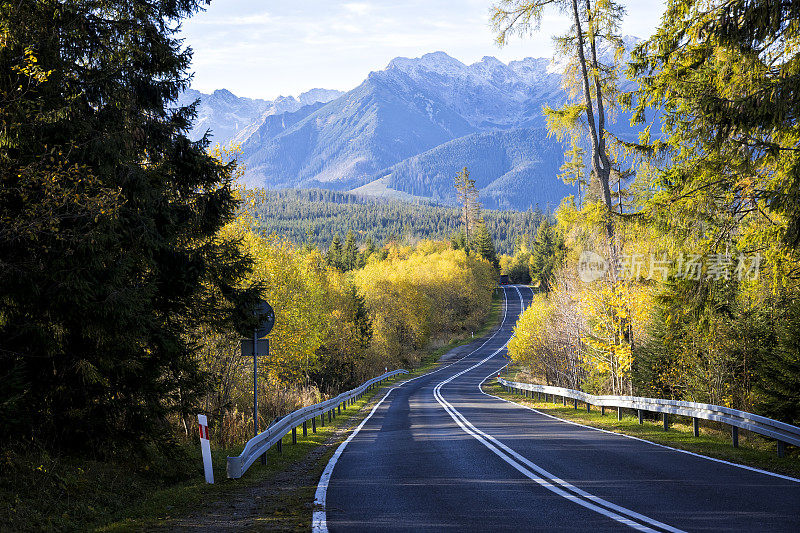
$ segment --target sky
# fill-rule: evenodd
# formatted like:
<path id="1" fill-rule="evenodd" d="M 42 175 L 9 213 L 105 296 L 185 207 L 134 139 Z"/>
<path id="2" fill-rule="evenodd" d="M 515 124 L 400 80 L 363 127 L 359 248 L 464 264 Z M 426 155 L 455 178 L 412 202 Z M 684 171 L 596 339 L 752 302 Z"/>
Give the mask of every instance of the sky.
<path id="1" fill-rule="evenodd" d="M 489 22 L 490 0 L 407 0 L 336 1 L 330 0 L 214 0 L 209 7 L 183 23 L 181 36 L 194 51 L 192 88 L 208 93 L 224 87 L 238 96 L 272 99 L 280 95 L 289 96 L 317 87 L 347 91 L 361 83 L 370 71 L 381 70 L 395 57 L 417 57 L 440 49 L 468 65 L 486 56 L 494 56 L 504 62 L 529 57 L 552 57 L 552 36 L 565 32 L 569 26 L 567 16 L 555 9 L 545 11 L 539 31 L 527 38 L 512 37 L 511 42 L 502 48 L 496 46 Z M 622 33 L 645 38 L 654 31 L 664 10 L 664 0 L 636 0 L 625 2 L 628 12 L 623 22 Z"/>

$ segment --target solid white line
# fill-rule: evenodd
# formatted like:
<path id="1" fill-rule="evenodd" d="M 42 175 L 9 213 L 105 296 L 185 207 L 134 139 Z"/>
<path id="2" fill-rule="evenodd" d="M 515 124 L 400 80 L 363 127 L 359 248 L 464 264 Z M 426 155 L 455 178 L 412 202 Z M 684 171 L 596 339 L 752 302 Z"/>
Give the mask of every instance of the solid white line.
<path id="1" fill-rule="evenodd" d="M 415 380 L 431 375 L 447 368 L 463 360 L 477 352 L 497 335 L 500 331 L 505 322 L 507 313 L 507 300 L 505 297 L 503 301 L 504 309 L 503 318 L 500 325 L 494 333 L 474 350 L 455 361 L 452 362 L 435 370 L 428 372 L 416 377 L 408 379 L 397 385 L 398 387 Z"/>
<path id="2" fill-rule="evenodd" d="M 500 368 L 489 373 L 478 386 L 478 388 L 482 394 L 507 402 L 559 421 L 589 429 L 627 438 L 662 448 L 678 452 L 699 458 L 735 467 L 792 482 L 800 483 L 800 478 L 793 477 L 768 471 L 754 467 L 728 461 L 673 447 L 622 433 L 615 432 L 582 424 L 545 413 L 534 408 L 509 400 L 493 395 L 483 391 L 482 386 L 485 381 L 499 372 L 509 364 L 507 363 Z"/>
<path id="3" fill-rule="evenodd" d="M 312 524 L 312 531 L 320 533 L 327 533 L 326 506 L 326 498 L 327 488 L 335 465 L 347 445 L 361 429 L 389 395 L 395 388 L 394 387 L 389 389 L 380 401 L 376 404 L 368 415 L 353 431 L 344 442 L 341 443 L 334 454 L 331 458 L 321 476 L 315 495 L 314 505 L 315 509 L 313 513 Z"/>
<path id="4" fill-rule="evenodd" d="M 478 429 L 472 424 L 441 395 L 441 387 L 456 378 L 482 365 L 496 355 L 506 347 L 508 340 L 502 347 L 481 361 L 441 382 L 434 389 L 434 397 L 460 427 L 518 471 L 547 489 L 564 498 L 628 526 L 641 531 L 656 531 L 651 528 L 633 521 L 634 518 L 658 528 L 674 532 L 682 531 L 593 495 L 553 475 L 519 454 L 490 435 Z M 524 305 L 521 294 L 516 287 L 522 307 Z M 554 485 L 553 482 L 572 492 L 568 492 Z M 611 511 L 607 508 L 613 509 L 628 516 Z M 533 472 L 538 472 L 543 478 Z"/>
<path id="5" fill-rule="evenodd" d="M 552 419 L 585 428 L 638 441 L 662 448 L 719 463 L 789 481 L 800 483 L 800 478 L 796 478 L 764 470 L 754 467 L 724 460 L 681 449 L 658 443 L 634 436 L 586 425 L 558 417 L 519 403 L 493 395 L 482 390 L 482 394 L 510 403 Z M 486 380 L 495 375 L 497 371 L 493 371 L 486 376 L 479 386 L 479 389 Z"/>
<path id="6" fill-rule="evenodd" d="M 447 365 L 413 378 L 407 380 L 390 389 L 373 408 L 367 417 L 355 428 L 351 434 L 338 448 L 327 464 L 322 474 L 315 493 L 314 509 L 312 521 L 312 532 L 327 533 L 326 496 L 329 483 L 335 466 L 346 446 L 361 429 L 393 390 L 405 384 L 440 371 L 461 361 L 479 350 L 495 337 L 505 323 L 507 314 L 507 299 L 503 298 L 504 312 L 501 324 L 494 333 L 474 350 L 461 358 Z"/>

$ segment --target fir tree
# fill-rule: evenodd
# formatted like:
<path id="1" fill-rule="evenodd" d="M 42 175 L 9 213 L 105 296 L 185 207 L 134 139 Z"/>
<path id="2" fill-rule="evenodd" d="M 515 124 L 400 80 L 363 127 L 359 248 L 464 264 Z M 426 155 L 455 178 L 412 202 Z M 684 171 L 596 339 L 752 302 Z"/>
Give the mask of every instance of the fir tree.
<path id="1" fill-rule="evenodd" d="M 166 2 L 136 0 L 92 2 L 48 2 L 21 0 L 0 8 L 0 72 L 0 229 L 0 380 L 0 416 L 4 421 L 3 439 L 23 437 L 63 447 L 100 450 L 99 442 L 114 440 L 136 442 L 157 438 L 169 413 L 190 413 L 206 386 L 193 356 L 193 332 L 203 324 L 211 329 L 233 325 L 232 309 L 246 310 L 255 300 L 255 292 L 236 289 L 251 264 L 234 243 L 216 237 L 219 229 L 234 217 L 238 204 L 232 189 L 232 164 L 222 164 L 207 154 L 208 139 L 193 143 L 186 137 L 195 107 L 175 108 L 174 101 L 188 85 L 189 50 L 183 48 L 177 34 L 180 21 L 202 7 L 198 1 Z"/>
<path id="2" fill-rule="evenodd" d="M 538 283 L 542 291 L 549 291 L 556 271 L 564 257 L 565 253 L 565 249 L 563 241 L 550 223 L 547 218 L 544 218 L 539 227 L 534 241 L 530 259 L 530 270 L 531 282 Z"/>

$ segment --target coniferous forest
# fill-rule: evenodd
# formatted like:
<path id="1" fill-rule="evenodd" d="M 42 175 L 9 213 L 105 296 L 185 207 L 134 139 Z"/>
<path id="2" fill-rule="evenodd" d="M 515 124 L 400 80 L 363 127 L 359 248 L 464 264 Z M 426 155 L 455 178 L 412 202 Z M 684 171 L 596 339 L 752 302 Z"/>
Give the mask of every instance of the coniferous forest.
<path id="1" fill-rule="evenodd" d="M 413 242 L 421 239 L 450 240 L 453 234 L 461 230 L 459 208 L 422 203 L 412 203 L 395 200 L 376 199 L 343 192 L 318 189 L 285 189 L 261 192 L 252 211 L 259 221 L 259 231 L 266 235 L 275 234 L 280 235 L 299 245 L 308 242 L 326 250 L 336 234 L 343 238 L 352 230 L 359 246 L 365 246 L 370 242 L 376 245 L 387 242 Z M 545 213 L 539 208 L 523 212 L 508 210 L 482 210 L 481 214 L 498 252 L 512 254 L 517 241 L 535 233 Z"/>
<path id="2" fill-rule="evenodd" d="M 213 146 L 208 135 L 194 142 L 187 136 L 197 118 L 196 105 L 175 105 L 191 81 L 192 50 L 179 36 L 180 23 L 209 4 L 198 0 L 95 0 L 83 2 L 22 0 L 0 4 L 0 470 L 0 530 L 86 530 L 126 520 L 126 504 L 158 490 L 169 490 L 200 476 L 195 425 L 198 413 L 208 414 L 215 453 L 239 453 L 253 430 L 253 379 L 263 400 L 255 416 L 261 428 L 295 409 L 321 401 L 393 368 L 415 368 L 488 325 L 500 273 L 536 289 L 534 301 L 521 317 L 507 351 L 515 369 L 527 380 L 600 394 L 635 395 L 713 403 L 800 425 L 800 2 L 761 0 L 668 0 L 658 29 L 627 55 L 622 48 L 623 5 L 613 1 L 557 2 L 572 26 L 557 42 L 567 99 L 541 109 L 550 136 L 564 144 L 566 164 L 552 178 L 579 188 L 553 211 L 546 205 L 523 212 L 483 209 L 468 168 L 452 176 L 459 203 L 455 207 L 377 199 L 321 189 L 246 189 L 236 147 Z M 491 7 L 491 25 L 498 44 L 537 32 L 548 0 L 497 0 Z M 268 354 L 255 377 L 239 341 L 258 324 L 252 312 L 261 298 L 271 303 L 277 316 Z M 610 117 L 627 113 L 640 133 L 636 139 L 615 134 Z"/>

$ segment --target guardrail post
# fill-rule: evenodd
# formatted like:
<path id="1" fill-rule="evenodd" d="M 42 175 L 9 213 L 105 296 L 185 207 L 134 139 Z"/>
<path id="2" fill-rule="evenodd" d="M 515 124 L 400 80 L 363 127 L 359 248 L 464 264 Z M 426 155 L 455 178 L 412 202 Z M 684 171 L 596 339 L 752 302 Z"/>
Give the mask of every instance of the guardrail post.
<path id="1" fill-rule="evenodd" d="M 281 436 L 281 438 L 277 441 L 276 445 L 278 454 L 279 453 L 282 453 L 282 444 L 283 436 Z"/>
<path id="2" fill-rule="evenodd" d="M 782 459 L 785 455 L 785 443 L 781 441 L 777 441 L 777 456 Z"/>
<path id="3" fill-rule="evenodd" d="M 663 427 L 664 431 L 668 431 L 669 427 L 669 417 L 668 413 L 664 413 L 663 416 Z"/>
<path id="4" fill-rule="evenodd" d="M 693 417 L 693 433 L 694 437 L 699 437 L 699 420 L 697 417 Z"/>
<path id="5" fill-rule="evenodd" d="M 567 400 L 566 396 L 562 396 L 562 402 L 563 406 L 566 406 L 566 398 Z"/>
<path id="6" fill-rule="evenodd" d="M 574 409 L 577 410 L 578 404 L 578 400 L 576 399 L 574 399 Z"/>
<path id="7" fill-rule="evenodd" d="M 293 427 L 292 430 L 292 444 L 296 444 L 297 442 L 297 432 L 296 427 Z"/>
<path id="8" fill-rule="evenodd" d="M 738 427 L 736 426 L 731 426 L 732 428 L 732 444 L 734 448 L 738 448 Z"/>
<path id="9" fill-rule="evenodd" d="M 337 406 L 338 410 L 337 414 L 341 414 L 341 404 L 338 404 Z"/>
<path id="10" fill-rule="evenodd" d="M 605 414 L 605 406 L 601 406 L 601 416 L 604 416 Z"/>
<path id="11" fill-rule="evenodd" d="M 331 423 L 333 417 L 332 410 L 329 410 L 328 413 L 328 422 Z"/>
<path id="12" fill-rule="evenodd" d="M 303 428 L 303 436 L 306 437 L 307 435 L 307 421 L 304 421 L 302 426 Z"/>
<path id="13" fill-rule="evenodd" d="M 618 406 L 617 409 L 618 422 L 622 420 L 622 408 Z"/>
<path id="14" fill-rule="evenodd" d="M 643 412 L 641 409 L 637 409 L 638 421 L 641 426 L 643 423 Z"/>
<path id="15" fill-rule="evenodd" d="M 591 411 L 590 407 L 591 407 L 590 403 L 588 402 L 586 402 L 586 407 L 587 413 Z"/>
<path id="16" fill-rule="evenodd" d="M 315 433 L 316 433 L 316 416 L 315 416 L 311 418 L 312 426 L 312 432 Z"/>

